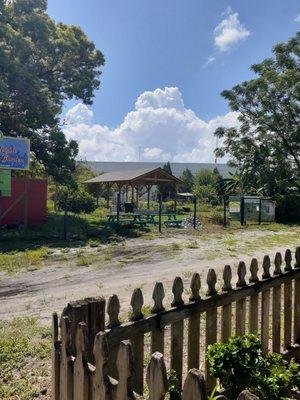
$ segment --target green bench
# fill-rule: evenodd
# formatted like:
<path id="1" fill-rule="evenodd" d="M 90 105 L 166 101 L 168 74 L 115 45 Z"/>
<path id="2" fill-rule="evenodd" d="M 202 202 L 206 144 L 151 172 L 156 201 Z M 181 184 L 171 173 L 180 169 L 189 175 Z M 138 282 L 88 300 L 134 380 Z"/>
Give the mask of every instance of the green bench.
<path id="1" fill-rule="evenodd" d="M 180 220 L 167 220 L 169 221 L 164 221 L 164 224 L 168 227 L 178 227 L 182 226 L 182 221 Z"/>

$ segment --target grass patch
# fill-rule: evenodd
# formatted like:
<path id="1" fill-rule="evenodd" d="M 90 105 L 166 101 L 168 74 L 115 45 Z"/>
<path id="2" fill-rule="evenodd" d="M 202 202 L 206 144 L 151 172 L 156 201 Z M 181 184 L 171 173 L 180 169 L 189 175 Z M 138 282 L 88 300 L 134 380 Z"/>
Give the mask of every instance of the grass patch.
<path id="1" fill-rule="evenodd" d="M 181 249 L 181 246 L 177 243 L 175 242 L 171 244 L 171 248 L 172 250 L 177 251 Z"/>
<path id="2" fill-rule="evenodd" d="M 12 274 L 20 271 L 21 270 L 31 270 L 36 269 L 42 266 L 42 261 L 46 259 L 47 255 L 49 254 L 49 250 L 45 247 L 41 247 L 33 250 L 17 251 L 11 252 L 7 254 L 0 253 L 0 271 L 1 271 L 7 274 Z"/>
<path id="3" fill-rule="evenodd" d="M 196 249 L 200 247 L 199 246 L 197 242 L 198 241 L 190 241 L 186 244 L 186 248 L 192 249 Z"/>
<path id="4" fill-rule="evenodd" d="M 76 265 L 79 266 L 88 266 L 93 264 L 99 261 L 99 256 L 94 254 L 80 254 L 76 260 Z"/>
<path id="5" fill-rule="evenodd" d="M 5 400 L 14 399 L 29 400 L 38 395 L 40 391 L 50 380 L 50 372 L 48 362 L 51 352 L 51 332 L 49 328 L 43 328 L 38 325 L 36 318 L 17 318 L 10 322 L 0 322 L 0 399 Z"/>

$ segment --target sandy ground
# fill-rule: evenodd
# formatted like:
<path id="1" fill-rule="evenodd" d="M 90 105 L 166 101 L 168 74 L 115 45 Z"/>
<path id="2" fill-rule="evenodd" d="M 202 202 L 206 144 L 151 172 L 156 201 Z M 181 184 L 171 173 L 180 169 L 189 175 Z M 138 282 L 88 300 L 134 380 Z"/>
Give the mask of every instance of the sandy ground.
<path id="1" fill-rule="evenodd" d="M 152 291 L 156 281 L 162 281 L 165 287 L 166 296 L 165 301 L 166 305 L 170 304 L 172 297 L 171 287 L 175 276 L 181 276 L 184 281 L 186 299 L 188 295 L 189 283 L 193 272 L 200 273 L 202 280 L 202 293 L 206 290 L 206 274 L 208 269 L 214 267 L 218 275 L 218 286 L 221 286 L 222 271 L 224 264 L 230 264 L 234 272 L 239 261 L 243 259 L 248 267 L 252 256 L 256 256 L 261 263 L 264 254 L 269 254 L 273 260 L 276 251 L 284 252 L 287 246 L 279 243 L 263 250 L 256 248 L 249 251 L 247 244 L 256 243 L 268 235 L 279 235 L 283 232 L 277 232 L 249 230 L 244 232 L 238 231 L 228 236 L 227 244 L 222 235 L 199 236 L 195 237 L 192 233 L 176 234 L 171 237 L 165 237 L 148 240 L 141 238 L 130 239 L 125 242 L 118 244 L 113 248 L 114 256 L 108 261 L 104 261 L 103 254 L 108 249 L 104 246 L 97 249 L 86 248 L 80 249 L 87 254 L 92 253 L 100 258 L 90 266 L 77 266 L 74 260 L 46 262 L 38 269 L 34 271 L 21 272 L 11 277 L 3 276 L 0 282 L 0 319 L 9 319 L 13 317 L 31 315 L 36 316 L 45 324 L 49 324 L 53 311 L 60 313 L 68 301 L 100 295 L 106 298 L 113 294 L 118 294 L 121 304 L 121 315 L 126 316 L 129 310 L 131 294 L 134 288 L 141 287 L 144 295 L 144 304 L 151 304 Z M 300 241 L 297 234 L 289 246 L 293 251 L 297 241 Z M 189 248 L 190 243 L 196 244 L 197 248 Z"/>

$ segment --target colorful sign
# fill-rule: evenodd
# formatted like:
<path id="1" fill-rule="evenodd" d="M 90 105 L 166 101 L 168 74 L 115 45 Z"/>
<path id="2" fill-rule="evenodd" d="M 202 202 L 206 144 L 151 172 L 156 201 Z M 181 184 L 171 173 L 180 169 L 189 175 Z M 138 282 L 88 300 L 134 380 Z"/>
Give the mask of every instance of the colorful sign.
<path id="1" fill-rule="evenodd" d="M 0 168 L 12 169 L 25 170 L 29 169 L 30 155 L 30 143 L 29 139 L 23 138 L 19 138 L 9 137 L 3 136 L 0 140 Z"/>
<path id="2" fill-rule="evenodd" d="M 4 197 L 10 197 L 11 195 L 11 170 L 5 169 L 1 169 L 0 172 L 0 188 L 1 196 Z"/>

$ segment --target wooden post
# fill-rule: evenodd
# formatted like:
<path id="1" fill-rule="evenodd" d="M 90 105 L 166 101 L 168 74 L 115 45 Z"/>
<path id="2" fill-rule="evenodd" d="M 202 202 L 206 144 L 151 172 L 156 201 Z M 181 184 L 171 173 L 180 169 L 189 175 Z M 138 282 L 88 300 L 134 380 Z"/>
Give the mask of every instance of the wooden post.
<path id="1" fill-rule="evenodd" d="M 236 302 L 236 335 L 243 335 L 245 334 L 246 322 L 246 298 L 242 298 Z M 246 268 L 245 264 L 242 260 L 238 266 L 237 272 L 238 274 L 238 278 L 237 287 L 242 287 L 246 286 L 245 275 L 246 277 Z"/>
<path id="2" fill-rule="evenodd" d="M 110 185 L 108 181 L 106 185 L 107 185 L 107 207 L 109 210 L 110 202 Z"/>
<path id="3" fill-rule="evenodd" d="M 113 294 L 115 295 L 110 296 L 110 297 L 107 303 L 107 314 L 109 315 L 109 319 L 107 327 L 109 329 L 113 328 L 120 325 L 121 324 L 119 318 L 120 307 L 120 303 L 117 295 Z M 118 371 L 116 366 L 116 362 L 118 351 L 118 346 L 109 346 L 108 372 L 110 376 L 116 379 L 118 379 Z"/>
<path id="4" fill-rule="evenodd" d="M 148 185 L 146 186 L 147 190 L 147 209 L 150 210 L 150 195 L 151 185 Z"/>
<path id="5" fill-rule="evenodd" d="M 197 198 L 195 195 L 193 201 L 194 205 L 194 209 L 193 222 L 193 228 L 196 229 L 196 225 L 197 213 Z"/>
<path id="6" fill-rule="evenodd" d="M 240 222 L 242 227 L 245 223 L 245 217 L 244 213 L 245 209 L 244 204 L 245 204 L 244 200 L 244 196 L 241 196 L 240 203 Z"/>
<path id="7" fill-rule="evenodd" d="M 118 352 L 116 364 L 117 364 L 118 374 L 119 380 L 117 385 L 115 395 L 116 393 L 115 400 L 121 400 L 134 399 L 132 387 L 133 363 L 132 349 L 130 343 L 124 341 L 120 343 Z"/>
<path id="8" fill-rule="evenodd" d="M 59 397 L 54 400 L 73 400 L 73 384 L 74 378 L 73 374 L 74 370 L 74 364 L 73 357 L 75 353 L 76 348 L 72 356 L 71 351 L 71 327 L 69 317 L 63 315 L 60 321 L 61 333 L 61 341 L 60 364 L 60 375 L 59 377 L 60 381 L 59 385 L 60 389 Z"/>
<path id="9" fill-rule="evenodd" d="M 273 288 L 272 311 L 272 346 L 273 352 L 280 353 L 281 349 L 281 285 L 277 285 Z M 282 274 L 281 267 L 282 261 L 282 257 L 280 252 L 276 253 L 274 264 L 275 266 L 274 275 L 278 275 Z"/>
<path id="10" fill-rule="evenodd" d="M 292 284 L 291 280 L 284 284 L 284 349 L 286 350 L 291 347 L 292 339 Z M 291 252 L 288 248 L 285 253 L 285 267 L 284 269 L 286 273 L 292 270 L 292 266 L 291 264 L 292 260 L 292 256 Z"/>
<path id="11" fill-rule="evenodd" d="M 58 317 L 56 313 L 54 313 L 52 317 L 52 394 L 53 400 L 60 400 L 60 389 L 59 385 L 60 381 L 60 344 L 58 340 Z"/>
<path id="12" fill-rule="evenodd" d="M 227 220 L 226 205 L 226 196 L 223 196 L 223 226 L 226 227 L 227 225 Z"/>
<path id="13" fill-rule="evenodd" d="M 191 369 L 193 370 L 190 370 L 185 381 L 182 396 L 182 400 L 208 400 L 205 379 L 201 372 L 196 369 Z"/>
<path id="14" fill-rule="evenodd" d="M 118 192 L 117 195 L 117 219 L 116 232 L 118 236 L 119 234 L 120 218 L 120 192 Z"/>
<path id="15" fill-rule="evenodd" d="M 63 224 L 64 240 L 67 241 L 68 239 L 67 225 L 68 213 L 68 196 L 66 192 L 64 202 L 64 215 Z"/>
<path id="16" fill-rule="evenodd" d="M 254 333 L 258 331 L 258 315 L 259 301 L 259 297 L 257 293 L 251 296 L 250 295 L 249 306 L 249 331 L 250 333 Z M 257 283 L 259 280 L 257 275 L 258 273 L 258 264 L 257 259 L 253 258 L 251 261 L 250 268 L 251 275 L 249 279 L 250 283 Z"/>
<path id="17" fill-rule="evenodd" d="M 206 312 L 206 350 L 209 345 L 217 342 L 217 308 L 215 307 L 210 309 L 210 310 Z M 212 296 L 218 293 L 215 288 L 217 279 L 216 274 L 214 269 L 209 269 L 207 276 L 207 283 L 208 287 L 207 296 Z M 216 379 L 209 374 L 209 364 L 207 359 L 206 362 L 206 380 L 209 392 L 213 389 L 216 383 Z"/>
<path id="18" fill-rule="evenodd" d="M 162 229 L 162 195 L 160 191 L 159 192 L 159 196 L 158 194 L 159 198 L 159 231 L 161 234 L 162 230 L 161 227 Z"/>
<path id="19" fill-rule="evenodd" d="M 188 370 L 195 368 L 199 368 L 200 348 L 200 313 L 193 313 L 189 318 L 188 325 Z M 201 282 L 199 273 L 194 273 L 191 282 L 191 292 L 192 294 L 190 298 L 190 302 L 200 302 L 200 297 L 199 293 L 201 286 Z"/>
<path id="20" fill-rule="evenodd" d="M 135 203 L 134 194 L 134 187 L 135 186 L 131 185 L 131 201 L 133 205 Z"/>
<path id="21" fill-rule="evenodd" d="M 24 227 L 27 228 L 28 226 L 28 210 L 29 192 L 29 179 L 27 175 L 24 180 Z"/>
<path id="22" fill-rule="evenodd" d="M 163 358 L 162 354 L 156 351 L 152 356 L 147 368 L 147 376 L 146 374 L 147 385 L 149 389 L 149 400 L 163 400 L 168 390 L 168 382 L 166 368 Z"/>
<path id="23" fill-rule="evenodd" d="M 296 344 L 300 344 L 300 277 L 296 277 L 298 278 L 295 278 L 294 289 L 294 343 Z M 295 258 L 295 268 L 300 268 L 300 247 L 296 247 Z"/>
<path id="24" fill-rule="evenodd" d="M 133 376 L 133 389 L 137 394 L 143 395 L 143 376 L 144 354 L 144 334 L 138 335 L 140 336 L 135 336 L 132 340 L 133 361 L 134 365 Z M 135 321 L 143 319 L 142 307 L 144 302 L 142 292 L 140 288 L 134 289 L 131 299 L 132 315 L 131 320 Z"/>
<path id="25" fill-rule="evenodd" d="M 262 296 L 261 319 L 261 335 L 262 347 L 265 354 L 268 352 L 269 344 L 269 324 L 270 302 L 270 289 L 269 289 L 262 291 Z M 263 272 L 264 270 L 262 277 L 264 279 L 268 279 L 271 277 L 270 274 L 270 260 L 269 256 L 265 255 L 263 261 Z"/>
<path id="26" fill-rule="evenodd" d="M 221 341 L 226 343 L 231 335 L 232 329 L 232 303 L 230 303 L 223 306 L 222 307 L 221 333 Z M 229 265 L 225 265 L 223 273 L 223 278 L 224 284 L 222 290 L 224 292 L 230 292 L 232 289 L 231 278 L 232 280 L 232 273 L 231 268 Z"/>
<path id="27" fill-rule="evenodd" d="M 174 200 L 174 211 L 176 214 L 177 210 L 177 183 L 175 183 L 174 187 L 175 185 Z"/>
<path id="28" fill-rule="evenodd" d="M 165 294 L 163 284 L 160 282 L 156 282 L 153 292 L 153 293 L 152 297 L 154 301 L 154 305 L 151 311 L 152 311 L 153 314 L 157 314 L 164 310 L 163 301 Z M 151 353 L 153 353 L 157 351 L 163 354 L 164 352 L 164 327 L 158 326 L 156 329 L 151 332 Z"/>
<path id="29" fill-rule="evenodd" d="M 171 361 L 170 365 L 171 369 L 175 371 L 177 379 L 175 385 L 180 389 L 182 385 L 182 373 L 183 351 L 183 333 L 184 321 L 180 320 L 171 324 Z M 183 283 L 181 277 L 176 277 L 173 283 L 172 291 L 174 298 L 170 306 L 179 308 L 183 306 L 184 304 L 182 297 L 183 291 Z"/>

